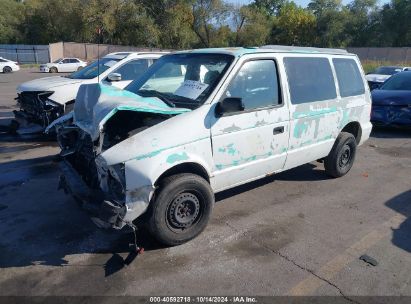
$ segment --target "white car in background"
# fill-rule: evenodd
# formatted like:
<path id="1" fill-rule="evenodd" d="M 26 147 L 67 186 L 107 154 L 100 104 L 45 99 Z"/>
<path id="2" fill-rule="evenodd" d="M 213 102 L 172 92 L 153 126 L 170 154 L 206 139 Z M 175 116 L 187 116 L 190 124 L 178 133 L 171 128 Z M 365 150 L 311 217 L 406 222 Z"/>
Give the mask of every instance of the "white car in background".
<path id="1" fill-rule="evenodd" d="M 140 77 L 154 61 L 167 52 L 119 52 L 109 54 L 82 69 L 67 76 L 56 76 L 37 79 L 20 84 L 17 88 L 17 101 L 20 107 L 20 111 L 14 111 L 17 123 L 20 128 L 17 132 L 21 134 L 28 133 L 40 132 L 54 120 L 73 109 L 75 98 L 79 89 L 82 84 L 102 83 L 123 89 L 132 81 Z M 28 123 L 34 123 L 37 128 L 30 127 L 30 131 L 24 131 L 22 127 Z"/>
<path id="2" fill-rule="evenodd" d="M 400 72 L 405 71 L 411 70 L 411 67 L 395 66 L 382 66 L 377 68 L 374 72 L 370 73 L 369 73 L 365 76 L 371 90 L 377 88 L 382 85 L 385 81 L 393 75 Z"/>
<path id="3" fill-rule="evenodd" d="M 77 58 L 60 58 L 54 61 L 55 62 L 40 65 L 40 72 L 48 72 L 52 73 L 63 72 L 74 72 L 79 70 L 87 66 L 87 62 L 85 62 Z"/>
<path id="4" fill-rule="evenodd" d="M 17 62 L 16 62 L 0 57 L 0 71 L 4 73 L 11 73 L 11 72 L 20 70 L 20 68 Z"/>

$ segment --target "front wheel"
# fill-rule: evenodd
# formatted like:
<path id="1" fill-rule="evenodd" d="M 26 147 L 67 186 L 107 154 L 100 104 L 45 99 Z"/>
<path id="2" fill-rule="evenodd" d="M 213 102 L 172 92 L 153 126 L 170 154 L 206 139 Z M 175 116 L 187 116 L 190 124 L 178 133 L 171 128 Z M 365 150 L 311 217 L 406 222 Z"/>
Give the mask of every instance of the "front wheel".
<path id="1" fill-rule="evenodd" d="M 330 176 L 335 178 L 340 177 L 348 173 L 353 165 L 355 158 L 357 145 L 355 137 L 350 133 L 345 132 L 341 132 L 337 138 L 331 151 L 328 156 L 324 160 L 324 165 L 326 174 Z"/>
<path id="2" fill-rule="evenodd" d="M 202 232 L 206 226 L 210 217 L 214 203 L 214 195 L 208 181 L 197 175 L 184 173 L 171 176 L 166 178 L 161 182 L 159 192 L 151 204 L 149 212 L 148 227 L 150 232 L 157 240 L 166 245 L 172 246 L 184 243 L 194 238 Z"/>
<path id="3" fill-rule="evenodd" d="M 57 73 L 58 71 L 56 67 L 51 67 L 49 70 L 50 73 Z"/>
<path id="4" fill-rule="evenodd" d="M 8 66 L 5 66 L 3 69 L 3 73 L 11 73 L 12 72 L 12 68 Z"/>

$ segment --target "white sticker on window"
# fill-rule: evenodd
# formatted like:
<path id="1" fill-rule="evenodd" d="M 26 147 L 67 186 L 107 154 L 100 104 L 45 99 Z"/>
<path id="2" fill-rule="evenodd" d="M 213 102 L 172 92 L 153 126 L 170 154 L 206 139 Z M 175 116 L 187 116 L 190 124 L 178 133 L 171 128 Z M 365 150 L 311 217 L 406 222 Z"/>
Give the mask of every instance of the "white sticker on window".
<path id="1" fill-rule="evenodd" d="M 111 67 L 117 63 L 117 61 L 112 60 L 107 62 L 103 65 L 110 67 Z"/>
<path id="2" fill-rule="evenodd" d="M 185 80 L 181 85 L 174 93 L 176 95 L 196 100 L 200 95 L 208 86 L 208 84 L 202 83 L 198 81 L 189 80 Z"/>

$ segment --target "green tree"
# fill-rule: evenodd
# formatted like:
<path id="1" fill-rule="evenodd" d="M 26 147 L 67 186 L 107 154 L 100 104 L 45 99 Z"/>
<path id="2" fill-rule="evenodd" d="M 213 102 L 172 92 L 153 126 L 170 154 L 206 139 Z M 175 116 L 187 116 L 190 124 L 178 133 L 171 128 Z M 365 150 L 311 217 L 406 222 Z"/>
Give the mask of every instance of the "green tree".
<path id="1" fill-rule="evenodd" d="M 191 26 L 193 31 L 197 36 L 200 42 L 200 45 L 204 47 L 218 46 L 228 43 L 229 39 L 227 28 L 220 33 L 219 28 L 222 27 L 227 26 L 227 21 L 229 17 L 232 7 L 221 0 L 195 0 L 192 5 L 192 13 L 193 17 Z"/>
<path id="2" fill-rule="evenodd" d="M 0 43 L 18 43 L 23 38 L 19 30 L 20 25 L 23 18 L 22 10 L 24 5 L 14 0 L 1 0 L 0 21 Z"/>
<path id="3" fill-rule="evenodd" d="M 308 4 L 308 8 L 316 17 L 316 37 L 314 45 L 322 47 L 345 47 L 348 42 L 346 27 L 346 25 L 349 20 L 349 11 L 341 5 L 341 0 L 313 0 Z"/>
<path id="4" fill-rule="evenodd" d="M 312 46 L 316 36 L 315 30 L 316 26 L 316 19 L 314 14 L 307 10 L 297 5 L 293 2 L 290 2 L 283 5 L 279 13 L 278 18 L 276 18 L 272 32 L 271 31 L 270 43 L 277 44 L 293 45 L 308 46 Z"/>
<path id="5" fill-rule="evenodd" d="M 249 6 L 256 8 L 257 8 L 267 15 L 278 15 L 282 6 L 287 3 L 287 0 L 254 0 L 254 2 Z"/>
<path id="6" fill-rule="evenodd" d="M 252 5 L 248 6 L 244 6 L 237 8 L 233 11 L 233 23 L 235 27 L 234 40 L 232 44 L 235 46 L 255 46 L 262 45 L 266 43 L 270 33 L 272 26 L 272 18 L 263 13 L 261 10 Z"/>

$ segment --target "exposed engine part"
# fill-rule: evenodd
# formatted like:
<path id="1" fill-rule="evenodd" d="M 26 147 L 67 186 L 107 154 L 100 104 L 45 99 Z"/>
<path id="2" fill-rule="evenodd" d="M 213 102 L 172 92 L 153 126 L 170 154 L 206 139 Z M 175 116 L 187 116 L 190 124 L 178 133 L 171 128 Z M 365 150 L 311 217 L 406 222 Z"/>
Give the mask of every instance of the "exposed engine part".
<path id="1" fill-rule="evenodd" d="M 104 137 L 100 139 L 102 142 L 101 148 L 101 152 L 134 135 L 141 132 L 150 127 L 162 122 L 170 117 L 169 115 L 164 115 L 147 113 L 128 111 L 119 111 L 108 121 L 104 128 Z"/>

